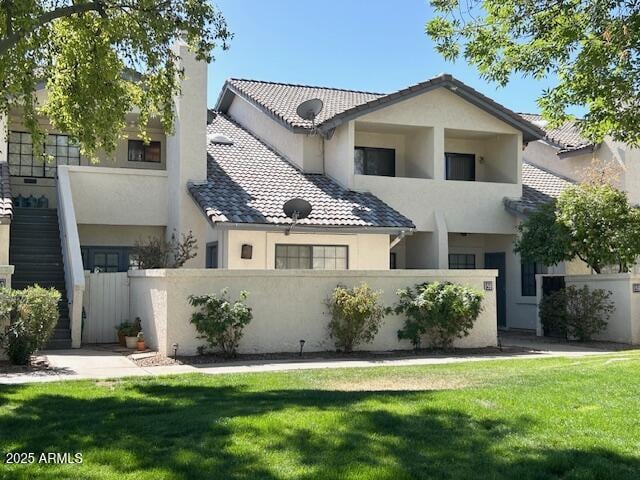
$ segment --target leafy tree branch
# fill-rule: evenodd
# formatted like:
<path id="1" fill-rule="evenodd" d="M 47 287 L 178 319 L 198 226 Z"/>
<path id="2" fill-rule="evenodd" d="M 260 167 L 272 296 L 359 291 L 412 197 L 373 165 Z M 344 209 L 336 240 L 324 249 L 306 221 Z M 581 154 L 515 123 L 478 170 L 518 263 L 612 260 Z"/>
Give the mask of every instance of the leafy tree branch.
<path id="1" fill-rule="evenodd" d="M 5 0 L 0 3 L 0 114 L 6 115 L 10 109 L 22 115 L 24 125 L 33 135 L 36 149 L 43 143 L 44 133 L 40 118 L 47 117 L 53 129 L 67 133 L 73 141 L 80 143 L 83 154 L 93 158 L 97 151 L 114 152 L 124 128 L 126 114 L 138 111 L 137 119 L 140 136 L 146 141 L 149 119 L 157 117 L 166 131 L 171 131 L 174 117 L 172 98 L 178 93 L 183 71 L 171 45 L 183 40 L 201 61 L 214 61 L 212 53 L 217 48 L 226 49 L 232 36 L 220 11 L 207 0 L 76 0 Z M 34 93 L 43 84 L 47 98 L 40 104 Z"/>
<path id="2" fill-rule="evenodd" d="M 589 110 L 583 122 L 578 123 L 582 134 L 595 142 L 600 142 L 606 136 L 635 145 L 640 144 L 640 84 L 637 80 L 640 70 L 640 3 L 634 0 L 432 0 L 431 4 L 437 15 L 426 24 L 426 32 L 435 42 L 435 48 L 445 59 L 454 60 L 461 57 L 477 68 L 482 77 L 504 86 L 515 74 L 540 79 L 555 75 L 557 85 L 544 91 L 538 102 L 543 115 L 549 120 L 552 127 L 574 118 L 566 112 L 573 106 L 584 106 Z"/>

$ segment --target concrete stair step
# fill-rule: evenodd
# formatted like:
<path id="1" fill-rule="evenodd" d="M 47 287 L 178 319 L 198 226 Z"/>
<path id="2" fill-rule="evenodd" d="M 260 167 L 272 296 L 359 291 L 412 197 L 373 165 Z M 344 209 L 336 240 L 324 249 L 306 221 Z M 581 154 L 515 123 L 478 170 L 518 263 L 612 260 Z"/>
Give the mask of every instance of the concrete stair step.
<path id="1" fill-rule="evenodd" d="M 52 339 L 45 345 L 44 350 L 52 350 L 71 349 L 71 338 L 66 339 Z"/>

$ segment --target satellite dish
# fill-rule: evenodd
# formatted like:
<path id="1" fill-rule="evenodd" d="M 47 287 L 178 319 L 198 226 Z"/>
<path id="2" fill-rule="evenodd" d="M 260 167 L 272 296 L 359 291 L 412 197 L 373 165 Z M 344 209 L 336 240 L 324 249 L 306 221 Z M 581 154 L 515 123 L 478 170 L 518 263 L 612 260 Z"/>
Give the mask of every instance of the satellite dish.
<path id="1" fill-rule="evenodd" d="M 305 120 L 311 121 L 313 125 L 317 116 L 323 108 L 323 101 L 318 98 L 313 98 L 305 101 L 299 104 L 296 110 L 297 115 Z"/>
<path id="2" fill-rule="evenodd" d="M 286 216 L 292 219 L 292 223 L 290 227 L 286 232 L 287 236 L 296 224 L 298 220 L 307 218 L 310 214 L 312 210 L 311 204 L 307 201 L 303 199 L 299 198 L 293 198 L 284 203 L 283 210 Z"/>

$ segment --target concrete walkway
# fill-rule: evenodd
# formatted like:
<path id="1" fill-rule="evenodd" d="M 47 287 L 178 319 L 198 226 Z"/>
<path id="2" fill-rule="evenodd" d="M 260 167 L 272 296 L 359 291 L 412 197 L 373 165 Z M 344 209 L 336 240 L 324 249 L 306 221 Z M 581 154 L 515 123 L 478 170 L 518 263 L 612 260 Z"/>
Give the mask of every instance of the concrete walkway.
<path id="1" fill-rule="evenodd" d="M 14 384 L 82 379 L 118 378 L 136 376 L 156 376 L 188 373 L 221 374 L 323 369 L 330 368 L 360 368 L 384 366 L 401 366 L 432 365 L 476 361 L 522 359 L 554 357 L 577 357 L 606 354 L 630 349 L 629 346 L 602 342 L 585 345 L 569 344 L 551 339 L 541 338 L 528 334 L 510 334 L 501 335 L 501 343 L 503 347 L 518 347 L 520 351 L 508 353 L 481 353 L 448 355 L 431 355 L 418 358 L 388 358 L 343 360 L 310 359 L 297 361 L 287 360 L 257 360 L 208 365 L 179 365 L 148 367 L 139 367 L 125 355 L 100 347 L 89 347 L 72 350 L 58 350 L 41 353 L 52 368 L 45 370 L 37 370 L 6 374 L 0 374 L 0 384 Z"/>

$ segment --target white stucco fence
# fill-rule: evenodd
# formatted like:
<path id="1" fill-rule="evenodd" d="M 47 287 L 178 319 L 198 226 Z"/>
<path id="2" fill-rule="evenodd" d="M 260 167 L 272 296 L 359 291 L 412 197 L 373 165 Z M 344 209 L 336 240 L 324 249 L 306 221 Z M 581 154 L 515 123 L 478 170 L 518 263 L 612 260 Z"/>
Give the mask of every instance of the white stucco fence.
<path id="1" fill-rule="evenodd" d="M 483 310 L 470 335 L 455 342 L 455 347 L 468 348 L 495 346 L 497 342 L 495 283 L 497 270 L 417 270 L 314 272 L 306 270 L 257 271 L 189 269 L 129 271 L 130 286 L 131 318 L 140 317 L 148 345 L 164 354 L 172 354 L 172 344 L 177 343 L 181 355 L 196 355 L 198 345 L 203 345 L 190 321 L 194 309 L 188 304 L 188 295 L 195 294 L 219 293 L 221 289 L 228 287 L 231 299 L 236 299 L 241 289 L 250 292 L 247 302 L 253 309 L 253 320 L 246 328 L 239 347 L 240 353 L 299 352 L 301 338 L 305 340 L 304 352 L 331 350 L 335 348 L 332 340 L 328 338 L 327 325 L 330 319 L 324 302 L 337 284 L 352 286 L 365 282 L 374 289 L 383 291 L 382 300 L 387 307 L 397 300 L 396 290 L 424 282 L 445 280 L 470 286 L 484 292 Z M 383 325 L 373 343 L 361 346 L 363 350 L 379 351 L 412 348 L 410 342 L 397 340 L 397 332 L 404 322 L 402 317 L 392 315 L 385 317 Z M 490 282 L 491 290 L 484 290 L 485 282 Z"/>
<path id="2" fill-rule="evenodd" d="M 612 314 L 605 330 L 600 334 L 593 337 L 597 340 L 608 341 L 631 344 L 640 344 L 640 275 L 629 273 L 621 273 L 617 274 L 581 275 L 555 275 L 564 277 L 566 286 L 574 286 L 579 289 L 586 285 L 592 290 L 601 289 L 612 292 L 610 299 L 615 304 L 615 310 Z M 554 275 L 537 275 L 537 285 L 542 286 L 542 277 Z M 538 335 L 542 335 L 542 327 L 538 316 Z M 540 286 L 538 292 L 538 304 L 542 294 Z"/>

